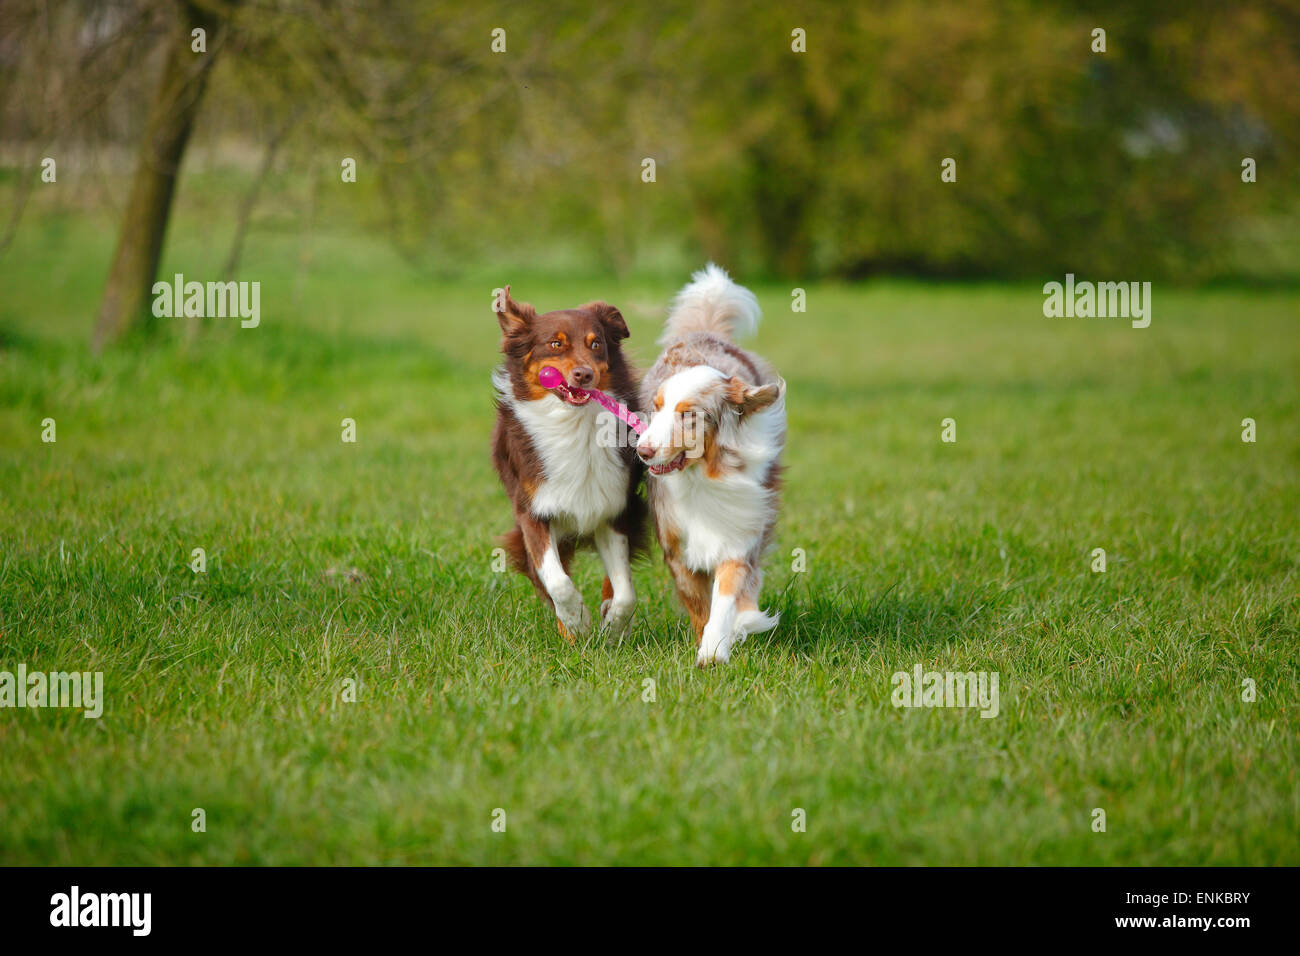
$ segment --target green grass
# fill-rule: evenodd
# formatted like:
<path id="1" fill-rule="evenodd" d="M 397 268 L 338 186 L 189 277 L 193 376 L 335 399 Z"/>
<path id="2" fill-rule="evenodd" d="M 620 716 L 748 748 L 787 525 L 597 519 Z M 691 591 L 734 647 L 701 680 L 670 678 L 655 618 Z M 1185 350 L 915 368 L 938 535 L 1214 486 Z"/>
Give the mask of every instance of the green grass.
<path id="1" fill-rule="evenodd" d="M 618 863 L 941 864 L 1300 864 L 1297 716 L 1300 294 L 1279 290 L 1155 291 L 1153 326 L 1133 331 L 1124 320 L 1047 320 L 1037 286 L 810 285 L 806 315 L 791 315 L 789 288 L 758 288 L 767 319 L 756 343 L 790 381 L 789 483 L 763 598 L 784 620 L 738 649 L 729 668 L 694 670 L 692 641 L 657 553 L 636 570 L 639 614 L 623 646 L 564 646 L 525 580 L 491 571 L 494 537 L 510 523 L 487 453 L 496 334 L 490 290 L 501 284 L 544 309 L 605 297 L 625 309 L 643 368 L 678 276 L 615 280 L 524 273 L 423 279 L 375 243 L 320 234 L 305 268 L 296 238 L 255 234 L 242 277 L 262 281 L 262 327 L 243 332 L 230 321 L 91 360 L 84 346 L 113 241 L 109 230 L 77 217 L 28 221 L 0 265 L 0 668 L 102 670 L 108 702 L 99 721 L 61 710 L 0 710 L 0 864 Z M 890 676 L 921 662 L 927 669 L 999 672 L 1001 714 L 892 708 Z M 211 278 L 225 247 L 196 221 L 175 225 L 164 270 Z M 598 562 L 587 554 L 578 581 L 594 604 Z M 341 418 L 357 420 L 358 444 L 340 442 Z M 957 419 L 957 444 L 939 442 L 942 418 Z M 359 583 L 322 578 L 329 568 L 359 570 Z M 188 569 L 194 547 L 207 549 L 208 573 Z M 40 442 L 43 418 L 57 419 L 57 444 Z M 1258 421 L 1258 443 L 1239 440 L 1245 416 Z M 340 701 L 345 678 L 361 683 L 356 704 Z M 1105 574 L 1089 571 L 1095 547 L 1109 555 Z M 792 549 L 807 551 L 807 573 L 791 572 Z M 807 833 L 791 832 L 792 809 L 807 811 Z M 190 830 L 195 807 L 207 811 L 206 833 Z M 1107 833 L 1091 832 L 1096 807 L 1107 811 Z M 507 832 L 492 832 L 493 809 L 507 811 Z M 1258 700 L 1242 702 L 1243 678 L 1257 682 Z"/>

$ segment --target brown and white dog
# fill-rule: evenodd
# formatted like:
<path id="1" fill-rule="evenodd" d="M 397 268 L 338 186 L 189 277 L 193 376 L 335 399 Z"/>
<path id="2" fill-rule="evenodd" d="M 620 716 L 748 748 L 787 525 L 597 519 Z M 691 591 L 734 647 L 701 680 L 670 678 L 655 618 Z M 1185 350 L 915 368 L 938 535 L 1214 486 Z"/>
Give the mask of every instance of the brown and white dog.
<path id="1" fill-rule="evenodd" d="M 762 555 L 772 538 L 778 506 L 780 462 L 786 434 L 785 383 L 763 359 L 734 345 L 733 334 L 756 329 L 760 311 L 754 294 L 733 282 L 722 269 L 710 263 L 677 295 L 660 342 L 664 350 L 641 384 L 641 407 L 654 412 L 636 450 L 648 467 L 649 500 L 659 538 L 678 593 L 696 630 L 698 666 L 728 661 L 732 648 L 751 634 L 772 630 L 780 618 L 758 609 Z"/>
<path id="2" fill-rule="evenodd" d="M 629 442 L 610 439 L 622 433 L 611 427 L 613 416 L 587 395 L 557 394 L 539 385 L 539 371 L 548 364 L 562 372 L 566 385 L 601 390 L 627 405 L 635 400 L 636 380 L 619 345 L 630 334 L 619 310 L 603 302 L 538 315 L 532 306 L 514 302 L 506 286 L 494 306 L 502 332 L 504 363 L 493 372 L 498 414 L 492 437 L 492 460 L 513 506 L 516 527 L 502 539 L 513 566 L 530 579 L 545 601 L 553 606 L 561 633 L 571 643 L 591 630 L 591 616 L 568 571 L 577 543 L 593 541 L 607 572 L 602 589 L 601 626 L 611 638 L 622 635 L 636 608 L 629 561 L 644 539 L 645 504 L 637 492 L 643 470 Z"/>

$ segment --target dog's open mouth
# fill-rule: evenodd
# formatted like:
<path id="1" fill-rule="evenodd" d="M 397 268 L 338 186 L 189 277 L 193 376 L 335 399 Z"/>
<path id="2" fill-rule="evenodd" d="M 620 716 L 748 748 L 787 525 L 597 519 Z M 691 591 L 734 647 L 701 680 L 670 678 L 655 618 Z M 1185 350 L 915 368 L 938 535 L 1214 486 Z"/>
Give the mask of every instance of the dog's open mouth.
<path id="1" fill-rule="evenodd" d="M 656 475 L 663 475 L 680 470 L 685 467 L 687 461 L 685 452 L 684 451 L 667 463 L 647 466 L 650 473 Z"/>
<path id="2" fill-rule="evenodd" d="M 561 382 L 553 387 L 554 391 L 558 393 L 562 400 L 572 405 L 577 406 L 584 405 L 590 401 L 591 395 L 587 390 Z"/>

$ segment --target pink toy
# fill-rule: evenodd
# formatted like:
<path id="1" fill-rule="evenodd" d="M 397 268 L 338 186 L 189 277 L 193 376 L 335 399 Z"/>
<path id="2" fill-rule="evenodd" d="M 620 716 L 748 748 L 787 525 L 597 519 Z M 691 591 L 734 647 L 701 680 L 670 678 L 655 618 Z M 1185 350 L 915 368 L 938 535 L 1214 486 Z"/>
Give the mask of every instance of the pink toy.
<path id="1" fill-rule="evenodd" d="M 567 385 L 561 372 L 552 366 L 544 366 L 539 373 L 539 383 L 545 388 L 562 392 L 581 402 L 589 398 L 594 399 L 606 409 L 628 425 L 639 435 L 645 431 L 646 426 L 637 415 L 629 410 L 625 406 L 599 390 L 593 389 L 583 389 Z"/>

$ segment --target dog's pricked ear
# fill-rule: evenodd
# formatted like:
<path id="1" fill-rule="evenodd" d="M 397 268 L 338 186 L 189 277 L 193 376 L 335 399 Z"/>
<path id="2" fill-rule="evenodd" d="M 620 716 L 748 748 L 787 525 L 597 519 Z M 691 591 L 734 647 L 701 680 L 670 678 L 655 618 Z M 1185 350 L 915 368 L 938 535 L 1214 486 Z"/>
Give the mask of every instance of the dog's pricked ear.
<path id="1" fill-rule="evenodd" d="M 616 342 L 621 341 L 629 337 L 630 333 L 623 317 L 617 308 L 602 301 L 589 304 L 585 307 L 594 311 L 597 317 L 604 327 L 608 336 Z"/>
<path id="2" fill-rule="evenodd" d="M 536 311 L 531 305 L 524 303 L 517 303 L 510 297 L 510 286 L 506 285 L 498 294 L 494 303 L 494 310 L 503 333 L 509 335 L 524 331 L 536 318 Z"/>
<path id="3" fill-rule="evenodd" d="M 783 379 L 778 383 L 770 383 L 759 386 L 752 386 L 737 377 L 731 377 L 726 384 L 727 401 L 743 416 L 763 409 L 774 403 L 784 390 L 785 384 Z"/>

